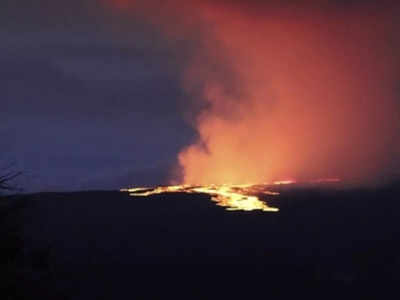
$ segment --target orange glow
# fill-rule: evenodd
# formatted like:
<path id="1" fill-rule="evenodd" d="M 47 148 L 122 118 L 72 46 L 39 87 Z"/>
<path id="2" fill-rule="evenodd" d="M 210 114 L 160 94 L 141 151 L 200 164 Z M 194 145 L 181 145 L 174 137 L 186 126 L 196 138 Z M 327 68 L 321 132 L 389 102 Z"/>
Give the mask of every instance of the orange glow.
<path id="1" fill-rule="evenodd" d="M 183 184 L 208 186 L 215 184 L 222 186 L 227 183 L 238 184 L 245 182 L 272 182 L 277 178 L 295 178 L 307 182 L 312 178 L 336 177 L 360 183 L 370 182 L 387 169 L 393 159 L 399 154 L 400 110 L 395 96 L 397 69 L 396 45 L 390 42 L 396 33 L 391 26 L 396 15 L 395 10 L 377 10 L 366 5 L 361 9 L 341 10 L 335 6 L 327 7 L 311 4 L 300 8 L 291 5 L 243 4 L 239 1 L 190 1 L 174 0 L 158 5 L 150 1 L 130 0 L 113 0 L 122 7 L 145 15 L 148 20 L 170 37 L 177 36 L 200 40 L 201 47 L 195 47 L 183 77 L 183 87 L 191 94 L 195 94 L 207 105 L 192 123 L 198 134 L 198 140 L 181 151 L 178 158 L 183 171 Z M 293 181 L 275 181 L 277 185 Z"/>
<path id="2" fill-rule="evenodd" d="M 342 181 L 338 178 L 321 178 L 319 179 L 315 179 L 310 181 L 310 183 L 336 183 Z"/>
<path id="3" fill-rule="evenodd" d="M 274 181 L 273 184 L 276 185 L 283 185 L 292 184 L 296 182 L 297 181 L 291 180 L 282 180 L 280 181 Z"/>
<path id="4" fill-rule="evenodd" d="M 196 186 L 182 185 L 172 186 L 150 187 L 144 187 L 125 189 L 120 190 L 123 192 L 129 192 L 131 196 L 137 197 L 168 193 L 180 192 L 189 194 L 196 193 L 207 194 L 211 196 L 211 200 L 217 203 L 218 206 L 224 207 L 228 210 L 238 210 L 247 211 L 258 210 L 272 212 L 276 212 L 280 209 L 269 206 L 263 201 L 258 198 L 255 194 L 261 194 L 271 196 L 278 195 L 278 193 L 267 190 L 265 186 L 261 185 L 253 185 L 249 184 L 247 185 L 225 185 L 219 186 L 215 185 L 203 186 Z"/>
<path id="5" fill-rule="evenodd" d="M 221 44 L 223 54 L 240 85 L 240 94 L 230 93 L 228 87 L 210 72 L 202 70 L 206 75 L 204 97 L 211 105 L 200 114 L 196 124 L 200 137 L 198 142 L 180 152 L 179 159 L 184 171 L 184 182 L 200 184 L 232 182 L 237 183 L 249 181 L 262 182 L 289 176 L 304 179 L 318 177 L 338 176 L 347 180 L 367 181 L 376 177 L 390 155 L 392 139 L 399 131 L 398 105 L 393 99 L 387 78 L 394 77 L 387 47 L 380 40 L 385 34 L 382 20 L 376 20 L 367 16 L 341 16 L 339 23 L 335 14 L 328 16 L 313 15 L 287 17 L 284 13 L 265 16 L 248 16 L 240 11 L 212 9 L 208 16 L 213 20 L 214 32 Z M 201 66 L 194 64 L 185 76 L 188 81 L 197 81 L 196 74 Z"/>

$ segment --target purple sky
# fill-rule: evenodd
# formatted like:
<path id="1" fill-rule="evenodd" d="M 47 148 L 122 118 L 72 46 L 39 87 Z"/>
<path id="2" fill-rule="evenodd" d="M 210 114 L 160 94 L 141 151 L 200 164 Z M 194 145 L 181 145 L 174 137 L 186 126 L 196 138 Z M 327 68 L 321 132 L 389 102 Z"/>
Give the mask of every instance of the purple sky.
<path id="1" fill-rule="evenodd" d="M 111 189 L 133 184 L 149 184 L 163 182 L 175 161 L 176 153 L 193 138 L 194 133 L 183 119 L 185 100 L 179 81 L 182 63 L 164 44 L 162 38 L 148 26 L 107 13 L 93 1 L 85 3 L 81 1 L 45 1 L 11 0 L 0 3 L 0 97 L 2 105 L 0 116 L 2 123 L 0 130 L 2 141 L 1 164 L 6 165 L 11 159 L 24 174 L 19 185 L 28 191 L 94 189 Z"/>
<path id="2" fill-rule="evenodd" d="M 160 33 L 136 15 L 111 12 L 97 0 L 1 0 L 0 5 L 0 63 L 1 139 L 0 168 L 14 162 L 14 168 L 23 172 L 19 185 L 27 191 L 42 191 L 96 189 L 113 189 L 133 185 L 165 183 L 176 163 L 176 154 L 194 139 L 195 132 L 187 121 L 188 115 L 193 115 L 197 95 L 185 95 L 181 81 L 185 63 L 192 53 L 191 49 L 199 46 L 195 37 L 191 40 L 168 40 Z M 331 0 L 344 9 L 367 3 L 379 3 L 383 1 Z M 258 11 L 263 2 L 254 0 L 245 3 Z M 229 72 L 219 69 L 223 79 L 229 78 Z M 227 2 L 240 2 L 236 0 L 220 0 Z"/>

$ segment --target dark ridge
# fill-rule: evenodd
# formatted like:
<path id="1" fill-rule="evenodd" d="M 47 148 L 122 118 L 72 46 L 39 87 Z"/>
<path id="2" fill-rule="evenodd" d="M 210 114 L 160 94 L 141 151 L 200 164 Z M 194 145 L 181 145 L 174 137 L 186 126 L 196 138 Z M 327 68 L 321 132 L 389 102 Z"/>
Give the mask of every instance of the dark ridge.
<path id="1" fill-rule="evenodd" d="M 284 298 L 307 294 L 309 298 L 333 298 L 345 291 L 347 297 L 381 296 L 400 279 L 400 239 L 399 232 L 400 186 L 392 185 L 377 189 L 348 189 L 305 187 L 279 187 L 281 195 L 267 201 L 281 209 L 279 213 L 228 211 L 215 205 L 207 195 L 178 193 L 162 194 L 146 197 L 131 197 L 126 193 L 109 191 L 64 193 L 43 193 L 24 196 L 24 204 L 17 215 L 23 228 L 23 247 L 19 262 L 23 271 L 18 272 L 19 280 L 14 288 L 32 297 L 43 299 L 125 299 L 157 296 L 161 298 L 174 294 L 191 298 L 228 298 L 240 295 L 251 298 L 260 293 L 266 297 L 276 293 Z"/>

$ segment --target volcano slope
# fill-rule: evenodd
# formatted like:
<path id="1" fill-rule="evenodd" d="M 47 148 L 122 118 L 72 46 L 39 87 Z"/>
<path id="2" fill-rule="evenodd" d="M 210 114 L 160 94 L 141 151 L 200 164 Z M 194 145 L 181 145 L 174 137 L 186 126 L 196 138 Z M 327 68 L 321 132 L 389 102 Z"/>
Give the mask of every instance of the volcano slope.
<path id="1" fill-rule="evenodd" d="M 45 271 L 22 273 L 18 288 L 29 295 L 31 286 L 35 286 L 35 296 L 45 298 L 50 288 L 67 299 L 133 299 L 137 297 L 165 297 L 179 294 L 191 298 L 208 298 L 258 294 L 267 295 L 271 292 L 287 296 L 305 292 L 311 297 L 336 297 L 339 291 L 347 291 L 347 296 L 380 295 L 389 289 L 382 288 L 400 279 L 399 197 L 400 191 L 399 184 L 377 189 L 340 189 L 334 186 L 305 186 L 295 185 L 274 187 L 281 194 L 267 203 L 280 209 L 278 213 L 255 211 L 227 211 L 210 200 L 210 196 L 202 194 L 173 193 L 134 198 L 125 193 L 110 192 L 47 193 L 30 195 L 21 213 L 24 231 L 24 253 L 38 253 L 45 248 Z"/>

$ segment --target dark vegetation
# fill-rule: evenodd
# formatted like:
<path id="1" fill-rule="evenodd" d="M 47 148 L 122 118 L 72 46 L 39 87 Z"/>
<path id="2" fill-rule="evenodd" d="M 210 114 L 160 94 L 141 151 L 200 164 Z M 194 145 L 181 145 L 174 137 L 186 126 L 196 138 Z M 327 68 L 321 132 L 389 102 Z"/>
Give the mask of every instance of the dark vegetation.
<path id="1" fill-rule="evenodd" d="M 21 191 L 17 186 L 14 180 L 22 174 L 20 172 L 6 171 L 0 178 L 0 299 L 38 299 L 44 296 L 48 299 L 60 299 L 51 284 L 53 277 L 51 276 L 50 267 L 47 263 L 50 253 L 48 247 L 40 246 L 40 248 L 30 249 L 26 248 L 26 240 L 24 236 L 24 230 L 26 225 L 22 217 L 22 213 L 30 200 L 29 196 L 17 194 Z"/>
<path id="2" fill-rule="evenodd" d="M 6 295 L 9 299 L 17 287 L 18 268 L 17 259 L 21 252 L 23 245 L 21 229 L 16 219 L 16 212 L 19 207 L 16 201 L 12 201 L 4 196 L 5 192 L 15 191 L 15 187 L 11 183 L 20 173 L 10 172 L 6 171 L 4 174 L 0 176 L 0 274 L 1 278 L 0 285 L 0 290 L 2 291 L 2 295 Z"/>
<path id="3" fill-rule="evenodd" d="M 161 299 L 182 297 L 186 299 L 233 298 L 285 298 L 338 299 L 390 298 L 386 294 L 397 293 L 396 284 L 400 279 L 400 221 L 398 217 L 400 188 L 397 184 L 378 189 L 343 190 L 325 187 L 282 187 L 282 195 L 268 202 L 281 208 L 281 213 L 241 212 L 228 212 L 217 206 L 205 195 L 168 194 L 141 198 L 133 198 L 118 192 L 50 193 L 31 195 L 21 214 L 25 227 L 25 247 L 29 253 L 39 248 L 38 263 L 33 268 L 52 271 L 50 278 L 43 275 L 19 285 L 24 289 L 34 282 L 41 299 L 58 299 L 63 297 L 73 299 Z M 49 294 L 51 288 L 58 293 Z"/>
<path id="4" fill-rule="evenodd" d="M 21 175 L 21 172 L 15 172 L 12 171 L 8 172 L 4 173 L 6 174 L 0 175 L 0 193 L 6 191 L 14 191 L 18 189 L 10 183 L 16 178 Z"/>

